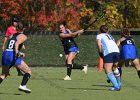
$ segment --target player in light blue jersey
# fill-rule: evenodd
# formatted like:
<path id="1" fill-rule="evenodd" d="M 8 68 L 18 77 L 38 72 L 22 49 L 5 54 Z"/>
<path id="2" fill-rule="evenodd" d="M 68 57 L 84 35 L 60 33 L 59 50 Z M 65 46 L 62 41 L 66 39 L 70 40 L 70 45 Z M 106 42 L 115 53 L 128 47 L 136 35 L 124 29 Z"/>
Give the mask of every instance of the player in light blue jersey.
<path id="1" fill-rule="evenodd" d="M 108 35 L 108 31 L 109 31 L 107 26 L 106 25 L 102 25 L 100 28 L 100 32 L 97 36 L 96 38 L 97 42 L 98 49 L 100 57 L 102 57 L 104 60 L 104 65 L 105 71 L 109 80 L 110 80 L 113 85 L 114 86 L 110 89 L 108 90 L 119 90 L 121 89 L 120 74 L 117 68 L 117 64 L 119 60 L 120 56 L 119 48 L 118 47 L 115 42 L 113 37 L 109 34 Z"/>

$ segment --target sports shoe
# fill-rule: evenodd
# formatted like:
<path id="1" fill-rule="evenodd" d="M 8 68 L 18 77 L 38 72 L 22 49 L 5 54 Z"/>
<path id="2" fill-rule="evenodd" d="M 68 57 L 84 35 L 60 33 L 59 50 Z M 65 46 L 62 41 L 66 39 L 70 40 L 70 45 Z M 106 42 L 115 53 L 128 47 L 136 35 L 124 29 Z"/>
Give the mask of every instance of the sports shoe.
<path id="1" fill-rule="evenodd" d="M 108 90 L 112 91 L 120 91 L 122 89 L 119 87 L 113 87 Z"/>
<path id="2" fill-rule="evenodd" d="M 70 78 L 68 75 L 63 79 L 66 80 L 71 80 L 71 76 Z"/>
<path id="3" fill-rule="evenodd" d="M 106 80 L 108 84 L 109 83 L 112 82 L 108 79 Z"/>
<path id="4" fill-rule="evenodd" d="M 87 75 L 88 65 L 84 65 L 83 67 L 84 67 L 82 71 L 84 71 L 85 75 L 86 73 Z"/>
<path id="5" fill-rule="evenodd" d="M 19 87 L 20 92 L 21 91 L 23 91 L 27 93 L 31 93 L 31 90 L 26 87 L 26 85 L 22 86 L 21 84 Z"/>

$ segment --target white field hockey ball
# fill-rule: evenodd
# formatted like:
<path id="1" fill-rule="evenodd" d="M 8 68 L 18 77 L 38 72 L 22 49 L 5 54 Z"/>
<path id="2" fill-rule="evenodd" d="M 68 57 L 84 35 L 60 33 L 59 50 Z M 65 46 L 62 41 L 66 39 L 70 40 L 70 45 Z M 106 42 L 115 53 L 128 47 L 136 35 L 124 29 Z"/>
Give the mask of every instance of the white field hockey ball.
<path id="1" fill-rule="evenodd" d="M 61 57 L 63 57 L 63 55 L 61 54 L 58 55 Z"/>

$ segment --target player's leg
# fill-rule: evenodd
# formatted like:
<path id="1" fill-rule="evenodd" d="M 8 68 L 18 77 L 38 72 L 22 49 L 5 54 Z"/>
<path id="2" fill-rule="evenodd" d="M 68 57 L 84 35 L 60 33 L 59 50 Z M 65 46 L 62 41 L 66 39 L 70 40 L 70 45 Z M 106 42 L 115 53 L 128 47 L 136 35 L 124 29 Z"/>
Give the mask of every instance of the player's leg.
<path id="1" fill-rule="evenodd" d="M 119 68 L 113 66 L 113 72 L 116 78 L 118 84 L 121 88 L 121 81 L 120 72 Z M 110 83 L 110 81 L 111 80 L 107 79 L 107 82 Z"/>
<path id="2" fill-rule="evenodd" d="M 68 56 L 67 57 L 67 63 L 66 61 L 67 65 L 67 76 L 63 79 L 66 80 L 71 80 L 70 76 L 71 76 L 72 67 L 73 67 L 72 61 L 75 57 L 77 53 L 75 52 L 69 52 Z"/>
<path id="3" fill-rule="evenodd" d="M 64 78 L 64 80 L 71 80 L 70 76 L 68 76 L 70 72 L 70 70 L 68 66 L 67 61 L 69 54 L 68 52 L 65 52 L 66 56 L 65 54 L 65 61 L 67 69 L 67 74 Z"/>
<path id="4" fill-rule="evenodd" d="M 117 88 L 119 91 L 119 87 L 116 79 L 113 72 L 112 73 L 112 69 L 113 63 L 105 63 L 104 66 L 105 69 L 107 74 L 108 79 L 110 80 L 113 85 L 113 89 L 114 87 L 117 91 Z"/>
<path id="5" fill-rule="evenodd" d="M 67 74 L 64 78 L 64 80 L 71 80 L 71 79 L 70 75 L 69 77 L 70 69 L 68 66 L 67 61 L 69 54 L 69 52 L 65 52 L 65 61 L 67 69 Z"/>
<path id="6" fill-rule="evenodd" d="M 18 71 L 18 76 L 24 76 L 24 75 L 21 70 L 16 67 L 17 73 Z"/>
<path id="7" fill-rule="evenodd" d="M 73 61 L 72 65 L 73 63 L 73 69 L 80 69 L 86 74 L 87 74 L 88 66 L 88 65 L 77 64 L 73 62 L 75 61 L 73 59 L 72 63 Z"/>
<path id="8" fill-rule="evenodd" d="M 120 88 L 117 81 L 115 76 L 112 70 L 114 63 L 114 61 L 115 63 L 117 59 L 118 61 L 119 54 L 113 53 L 111 53 L 105 56 L 104 57 L 104 67 L 108 78 L 111 82 L 113 85 L 113 87 L 109 90 L 120 90 Z"/>
<path id="9" fill-rule="evenodd" d="M 121 88 L 121 83 L 120 72 L 118 68 L 118 63 L 120 60 L 120 54 L 118 53 L 114 53 L 113 60 L 113 72 L 115 76 L 119 87 Z"/>
<path id="10" fill-rule="evenodd" d="M 2 72 L 0 76 L 0 85 L 4 79 L 8 76 L 9 72 L 9 68 L 6 66 L 2 66 Z"/>
<path id="11" fill-rule="evenodd" d="M 17 73 L 18 71 L 18 76 L 23 76 L 24 75 L 21 70 L 16 67 Z M 9 66 L 9 70 L 13 65 L 15 64 L 13 64 Z M 7 74 L 10 76 L 10 73 Z"/>
<path id="12" fill-rule="evenodd" d="M 117 66 L 115 65 L 117 65 L 116 63 L 113 67 L 113 72 L 115 76 L 119 87 L 121 88 L 121 82 L 120 73 Z"/>
<path id="13" fill-rule="evenodd" d="M 22 80 L 20 87 L 19 85 L 19 90 L 29 93 L 32 91 L 26 87 L 26 85 L 31 76 L 31 70 L 27 64 L 23 61 L 21 61 L 21 64 L 16 67 L 18 68 L 24 72 L 25 73 Z"/>
<path id="14" fill-rule="evenodd" d="M 118 69 L 120 73 L 120 78 L 122 75 L 122 66 L 124 65 L 125 61 L 126 60 L 121 59 L 120 61 L 119 59 L 118 65 Z"/>
<path id="15" fill-rule="evenodd" d="M 133 62 L 137 71 L 139 77 L 140 79 L 140 66 L 139 59 L 135 59 L 131 62 Z"/>
<path id="16" fill-rule="evenodd" d="M 84 71 L 85 73 L 86 75 L 87 73 L 87 69 L 88 65 L 82 65 L 74 64 L 73 60 L 72 60 L 73 67 L 71 68 L 76 69 L 80 69 Z M 75 57 L 79 52 L 78 48 L 77 47 L 73 47 L 69 49 L 69 51 L 74 53 L 74 55 L 73 59 L 75 58 Z"/>
<path id="17" fill-rule="evenodd" d="M 13 54 L 14 56 L 13 51 L 4 51 L 2 55 L 2 62 L 1 60 L 2 64 L 2 72 L 0 78 L 0 83 L 2 83 L 2 82 L 9 74 L 9 66 L 12 64 L 13 60 Z"/>

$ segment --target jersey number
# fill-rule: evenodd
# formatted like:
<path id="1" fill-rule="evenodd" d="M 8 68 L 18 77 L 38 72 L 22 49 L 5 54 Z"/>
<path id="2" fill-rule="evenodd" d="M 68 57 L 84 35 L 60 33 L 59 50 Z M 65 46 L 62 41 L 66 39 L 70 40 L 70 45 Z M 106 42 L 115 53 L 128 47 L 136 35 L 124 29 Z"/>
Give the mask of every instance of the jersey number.
<path id="1" fill-rule="evenodd" d="M 107 36 L 109 40 L 114 40 L 114 38 L 110 35 L 107 34 L 106 36 Z"/>
<path id="2" fill-rule="evenodd" d="M 13 49 L 15 42 L 15 40 L 11 40 L 8 46 L 9 49 Z"/>
<path id="3" fill-rule="evenodd" d="M 132 44 L 132 41 L 131 40 L 127 40 L 127 44 Z"/>

